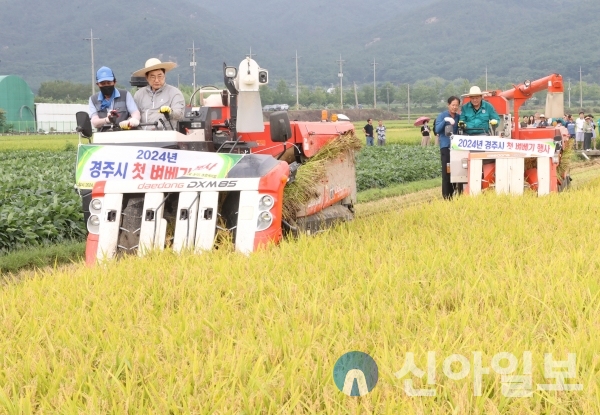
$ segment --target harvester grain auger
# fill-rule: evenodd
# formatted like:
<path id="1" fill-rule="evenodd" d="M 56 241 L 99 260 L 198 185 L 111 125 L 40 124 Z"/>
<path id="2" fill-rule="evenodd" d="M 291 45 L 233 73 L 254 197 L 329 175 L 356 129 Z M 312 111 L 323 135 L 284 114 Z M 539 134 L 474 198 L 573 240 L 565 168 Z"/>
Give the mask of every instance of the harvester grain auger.
<path id="1" fill-rule="evenodd" d="M 535 81 L 526 81 L 507 91 L 484 91 L 484 99 L 494 106 L 501 119 L 500 125 L 487 136 L 453 135 L 451 145 L 451 160 L 450 164 L 451 182 L 463 184 L 465 193 L 477 194 L 486 189 L 493 188 L 499 193 L 521 194 L 527 188 L 534 190 L 540 195 L 563 190 L 569 185 L 570 179 L 567 157 L 562 157 L 569 148 L 568 137 L 557 127 L 552 126 L 539 128 L 519 128 L 519 109 L 534 93 L 548 89 L 545 112 L 547 118 L 562 118 L 564 114 L 564 87 L 561 75 L 553 74 Z M 512 103 L 513 114 L 509 111 Z M 465 96 L 465 104 L 470 99 Z"/>
<path id="2" fill-rule="evenodd" d="M 150 249 L 163 249 L 169 245 L 175 251 L 189 250 L 197 252 L 214 249 L 218 233 L 226 232 L 230 237 L 237 251 L 248 253 L 271 242 L 278 243 L 285 233 L 316 232 L 337 222 L 351 220 L 356 199 L 356 183 L 354 151 L 359 145 L 352 122 L 290 122 L 287 112 L 272 113 L 269 122 L 264 122 L 258 87 L 268 82 L 268 73 L 248 57 L 237 68 L 224 66 L 225 89 L 200 90 L 202 106 L 186 106 L 183 120 L 174 125 L 174 130 L 161 130 L 161 125 L 151 126 L 152 130 L 136 130 L 93 133 L 87 113 L 77 114 L 79 135 L 89 139 L 89 144 L 79 144 L 76 177 L 76 187 L 80 193 L 88 232 L 85 260 L 88 264 L 126 254 L 145 255 Z M 143 86 L 139 79 L 132 79 L 132 84 Z"/>

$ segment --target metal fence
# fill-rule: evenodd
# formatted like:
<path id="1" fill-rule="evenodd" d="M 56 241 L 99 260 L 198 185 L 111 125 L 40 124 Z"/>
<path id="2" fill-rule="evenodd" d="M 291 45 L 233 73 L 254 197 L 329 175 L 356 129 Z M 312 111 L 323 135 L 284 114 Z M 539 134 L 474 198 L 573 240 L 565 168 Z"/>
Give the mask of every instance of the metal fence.
<path id="1" fill-rule="evenodd" d="M 76 120 L 71 121 L 45 121 L 41 122 L 29 121 L 11 121 L 6 123 L 10 128 L 4 128 L 4 131 L 0 131 L 3 134 L 19 134 L 51 133 L 74 133 L 77 125 Z"/>

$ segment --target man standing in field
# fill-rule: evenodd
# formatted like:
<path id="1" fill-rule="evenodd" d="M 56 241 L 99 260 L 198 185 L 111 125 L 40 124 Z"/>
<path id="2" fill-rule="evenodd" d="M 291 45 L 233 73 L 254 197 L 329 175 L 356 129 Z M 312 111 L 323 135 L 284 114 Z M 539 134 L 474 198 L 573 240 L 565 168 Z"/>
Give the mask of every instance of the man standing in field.
<path id="1" fill-rule="evenodd" d="M 97 84 L 100 90 L 98 94 L 92 95 L 89 99 L 89 113 L 92 126 L 101 131 L 104 125 L 115 123 L 124 129 L 133 128 L 139 126 L 140 113 L 132 96 L 128 91 L 115 88 L 116 78 L 113 72 L 110 68 L 103 66 L 96 73 Z"/>
<path id="2" fill-rule="evenodd" d="M 459 123 L 464 124 L 465 135 L 489 135 L 490 126 L 497 126 L 500 119 L 494 107 L 489 103 L 483 100 L 483 94 L 478 86 L 474 86 L 470 88 L 470 92 L 466 96 L 470 97 L 470 101 L 462 106 Z"/>
<path id="3" fill-rule="evenodd" d="M 373 146 L 374 144 L 374 138 L 373 136 L 374 128 L 372 124 L 372 119 L 369 118 L 366 125 L 364 126 L 363 130 L 365 134 L 366 138 L 366 145 L 369 146 Z"/>
<path id="4" fill-rule="evenodd" d="M 386 127 L 383 125 L 382 120 L 378 120 L 378 126 L 376 129 L 378 140 L 378 146 L 383 146 L 385 145 L 386 135 Z"/>
<path id="5" fill-rule="evenodd" d="M 579 118 L 575 121 L 576 128 L 575 129 L 576 138 L 575 145 L 575 149 L 578 150 L 580 142 L 583 149 L 584 133 L 584 124 L 585 126 L 584 112 L 580 110 L 579 114 Z"/>

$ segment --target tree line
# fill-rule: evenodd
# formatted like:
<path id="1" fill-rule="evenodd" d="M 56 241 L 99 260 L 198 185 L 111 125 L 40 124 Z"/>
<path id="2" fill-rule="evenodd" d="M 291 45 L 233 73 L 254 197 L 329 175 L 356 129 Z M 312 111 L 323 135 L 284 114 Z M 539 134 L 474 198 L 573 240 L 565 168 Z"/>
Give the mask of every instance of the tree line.
<path id="1" fill-rule="evenodd" d="M 481 77 L 472 82 L 467 79 L 458 79 L 450 81 L 437 77 L 433 77 L 410 84 L 399 84 L 388 82 L 376 84 L 376 91 L 377 106 L 383 108 L 389 103 L 395 107 L 406 107 L 410 99 L 411 107 L 443 107 L 447 98 L 453 95 L 458 96 L 467 93 L 473 84 L 485 89 L 485 78 Z M 35 102 L 78 103 L 87 103 L 91 92 L 90 85 L 61 80 L 42 82 Z M 340 107 L 340 96 L 339 85 L 332 85 L 331 87 L 298 85 L 298 102 L 301 108 Z M 291 108 L 296 105 L 296 86 L 281 79 L 274 85 L 261 86 L 260 91 L 262 105 L 288 104 Z M 374 84 L 363 84 L 361 85 L 343 85 L 343 102 L 346 109 L 357 104 L 368 107 L 374 105 Z M 600 84 L 583 82 L 571 84 L 571 104 L 578 108 L 581 86 L 583 99 L 587 105 L 600 105 Z M 487 85 L 488 90 L 507 90 L 514 86 L 490 81 Z M 544 105 L 546 92 L 542 91 L 536 94 L 532 102 L 538 105 Z M 193 91 L 191 86 L 179 85 L 187 103 Z M 565 84 L 565 103 L 567 103 L 567 88 Z"/>

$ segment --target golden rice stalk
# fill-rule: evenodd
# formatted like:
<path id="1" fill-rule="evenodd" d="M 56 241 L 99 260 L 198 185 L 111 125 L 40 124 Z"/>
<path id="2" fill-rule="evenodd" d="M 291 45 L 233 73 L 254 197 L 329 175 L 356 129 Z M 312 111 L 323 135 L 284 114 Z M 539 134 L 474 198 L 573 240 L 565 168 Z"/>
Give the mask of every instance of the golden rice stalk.
<path id="1" fill-rule="evenodd" d="M 317 185 L 325 178 L 326 172 L 326 163 L 334 159 L 345 152 L 358 150 L 361 146 L 359 138 L 355 134 L 353 129 L 339 136 L 331 141 L 321 148 L 319 152 L 309 159 L 298 169 L 295 181 L 287 185 L 284 190 L 283 209 L 283 219 L 289 222 L 294 222 L 298 211 L 301 207 L 307 205 L 311 199 L 319 196 Z"/>
<path id="2" fill-rule="evenodd" d="M 572 148 L 573 144 L 572 140 L 569 140 L 565 143 L 559 165 L 557 167 L 557 174 L 558 178 L 562 181 L 564 175 L 570 171 L 571 163 L 573 152 Z"/>

